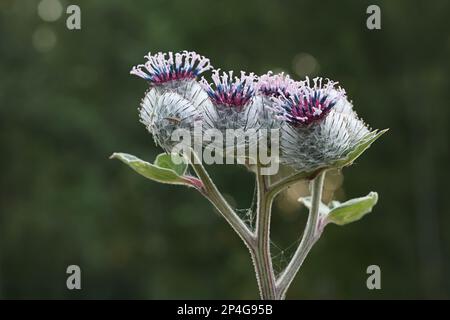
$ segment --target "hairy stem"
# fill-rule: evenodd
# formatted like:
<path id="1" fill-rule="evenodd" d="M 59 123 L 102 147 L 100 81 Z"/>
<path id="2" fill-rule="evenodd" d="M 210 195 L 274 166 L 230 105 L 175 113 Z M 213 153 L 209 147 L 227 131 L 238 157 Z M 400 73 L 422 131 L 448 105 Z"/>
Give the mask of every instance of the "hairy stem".
<path id="1" fill-rule="evenodd" d="M 260 172 L 260 168 L 257 168 L 256 174 L 257 194 L 257 206 L 256 237 L 256 247 L 252 254 L 261 298 L 265 300 L 272 300 L 276 299 L 276 286 L 270 250 L 270 226 L 272 202 L 273 198 L 267 196 L 267 192 L 268 190 L 265 178 Z"/>
<path id="2" fill-rule="evenodd" d="M 319 208 L 321 201 L 325 173 L 323 170 L 312 182 L 312 203 L 303 237 L 293 257 L 288 265 L 276 281 L 277 289 L 278 299 L 284 299 L 286 293 L 296 274 L 297 274 L 307 255 L 316 241 L 317 241 L 321 234 L 321 230 L 319 228 Z"/>

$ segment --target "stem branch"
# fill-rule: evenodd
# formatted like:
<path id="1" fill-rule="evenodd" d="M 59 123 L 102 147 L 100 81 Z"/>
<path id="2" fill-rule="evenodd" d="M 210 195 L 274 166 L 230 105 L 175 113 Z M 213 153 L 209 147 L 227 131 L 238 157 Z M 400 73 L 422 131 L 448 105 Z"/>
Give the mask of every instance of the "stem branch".
<path id="1" fill-rule="evenodd" d="M 287 290 L 304 261 L 307 255 L 316 241 L 317 241 L 321 234 L 321 230 L 319 228 L 319 208 L 321 201 L 323 185 L 324 181 L 325 171 L 322 171 L 312 182 L 312 202 L 305 230 L 301 242 L 289 264 L 276 281 L 278 296 L 279 299 L 284 299 Z"/>

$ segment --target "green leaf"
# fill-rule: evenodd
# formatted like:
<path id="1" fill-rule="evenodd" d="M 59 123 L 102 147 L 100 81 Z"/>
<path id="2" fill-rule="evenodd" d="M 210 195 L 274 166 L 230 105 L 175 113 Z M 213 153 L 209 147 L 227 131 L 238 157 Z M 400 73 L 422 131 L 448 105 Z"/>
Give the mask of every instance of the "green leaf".
<path id="1" fill-rule="evenodd" d="M 365 151 L 382 135 L 388 131 L 390 129 L 385 129 L 380 131 L 376 130 L 375 130 L 366 135 L 361 141 L 346 157 L 335 162 L 332 166 L 335 167 L 341 168 L 350 165 Z"/>
<path id="2" fill-rule="evenodd" d="M 327 223 L 330 222 L 339 225 L 344 225 L 356 221 L 360 219 L 365 215 L 371 212 L 373 207 L 377 203 L 378 199 L 378 194 L 375 192 L 370 192 L 367 196 L 353 199 L 336 205 L 333 209 L 331 209 L 327 217 Z"/>
<path id="3" fill-rule="evenodd" d="M 178 155 L 174 154 L 160 153 L 157 157 L 154 162 L 154 166 L 155 165 L 159 167 L 169 169 L 174 171 L 180 176 L 184 175 L 186 172 L 188 166 L 184 158 Z M 172 161 L 175 159 L 176 163 Z"/>
<path id="4" fill-rule="evenodd" d="M 123 153 L 114 153 L 110 158 L 119 160 L 126 164 L 139 174 L 151 180 L 167 184 L 188 185 L 191 183 L 182 175 L 186 172 L 187 165 L 186 163 L 176 164 L 172 162 L 170 155 L 164 154 L 160 154 L 156 159 L 154 164 L 149 163 L 129 154 Z"/>
<path id="5" fill-rule="evenodd" d="M 311 204 L 312 197 L 310 196 L 306 197 L 302 197 L 297 200 L 300 202 L 306 207 L 310 210 L 311 208 L 312 202 Z M 330 210 L 328 207 L 328 206 L 321 202 L 319 208 L 319 214 L 322 215 L 328 215 L 330 211 Z"/>

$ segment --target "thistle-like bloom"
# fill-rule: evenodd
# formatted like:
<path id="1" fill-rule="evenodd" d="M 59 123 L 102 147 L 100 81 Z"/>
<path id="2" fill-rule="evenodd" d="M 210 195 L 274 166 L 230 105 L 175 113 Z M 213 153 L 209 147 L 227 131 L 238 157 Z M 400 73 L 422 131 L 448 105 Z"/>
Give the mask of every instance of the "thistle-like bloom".
<path id="1" fill-rule="evenodd" d="M 154 138 L 156 143 L 168 151 L 176 144 L 170 137 L 175 129 L 184 129 L 189 130 L 193 133 L 194 124 L 203 118 L 203 109 L 207 109 L 212 107 L 207 94 L 195 80 L 198 75 L 212 67 L 208 59 L 193 52 L 184 51 L 180 53 L 158 53 L 153 55 L 149 53 L 146 57 L 147 63 L 133 67 L 130 73 L 149 81 L 150 87 L 141 103 L 140 118 Z"/>
<path id="2" fill-rule="evenodd" d="M 130 73 L 138 76 L 148 81 L 153 85 L 161 85 L 168 82 L 183 80 L 190 80 L 194 79 L 202 73 L 212 68 L 209 59 L 194 52 L 184 51 L 180 53 L 164 53 L 160 52 L 152 55 L 151 53 L 144 57 L 148 60 L 143 64 L 133 67 Z"/>
<path id="3" fill-rule="evenodd" d="M 208 95 L 213 106 L 212 109 L 205 110 L 204 115 L 205 119 L 204 124 L 205 129 L 216 129 L 220 131 L 224 138 L 234 130 L 240 138 L 237 142 L 226 139 L 223 149 L 225 154 L 230 155 L 234 154 L 234 150 L 245 150 L 251 145 L 255 144 L 257 140 L 259 127 L 258 116 L 258 105 L 255 101 L 255 84 L 256 76 L 252 73 L 248 74 L 241 72 L 240 77 L 234 76 L 232 71 L 220 73 L 220 70 L 214 70 L 212 76 L 213 84 L 208 83 L 203 77 L 200 83 Z M 218 142 L 214 141 L 210 146 L 214 145 Z"/>
<path id="4" fill-rule="evenodd" d="M 215 108 L 214 112 L 206 116 L 212 120 L 214 127 L 220 130 L 231 129 L 241 129 L 246 130 L 251 128 L 256 129 L 257 123 L 257 108 L 253 102 L 255 95 L 255 81 L 256 77 L 253 73 L 247 74 L 242 71 L 240 77 L 233 77 L 233 71 L 224 72 L 220 75 L 220 70 L 214 70 L 212 76 L 213 84 L 208 83 L 203 77 L 200 83 L 207 93 L 211 100 Z"/>
<path id="5" fill-rule="evenodd" d="M 312 86 L 307 78 L 302 87 L 288 97 L 282 96 L 275 99 L 276 106 L 275 110 L 283 121 L 281 136 L 281 144 L 282 162 L 298 170 L 311 170 L 321 167 L 332 166 L 335 162 L 344 158 L 369 134 L 369 130 L 352 109 L 352 105 L 348 100 L 343 89 L 336 87 L 336 83 L 329 80 L 325 82 L 320 78 L 315 78 Z"/>

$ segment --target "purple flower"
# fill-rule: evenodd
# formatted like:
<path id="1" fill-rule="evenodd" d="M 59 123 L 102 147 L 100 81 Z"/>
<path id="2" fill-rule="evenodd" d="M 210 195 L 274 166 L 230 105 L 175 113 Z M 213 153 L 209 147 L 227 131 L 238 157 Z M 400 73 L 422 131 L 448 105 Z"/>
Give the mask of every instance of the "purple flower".
<path id="1" fill-rule="evenodd" d="M 346 99 L 345 90 L 339 87 L 335 87 L 338 83 L 327 79 L 325 84 L 322 78 L 314 78 L 312 87 L 308 77 L 297 90 L 291 90 L 286 94 L 280 94 L 280 96 L 274 98 L 275 104 L 275 110 L 279 117 L 295 127 L 306 126 L 312 123 L 324 119 L 331 109 L 338 103 L 340 99 Z"/>
<path id="2" fill-rule="evenodd" d="M 255 81 L 256 77 L 253 73 L 247 74 L 241 70 L 241 77 L 233 77 L 233 71 L 225 72 L 220 75 L 220 69 L 214 70 L 212 75 L 213 85 L 208 83 L 203 77 L 201 83 L 202 86 L 206 91 L 213 103 L 217 106 L 223 106 L 233 108 L 239 111 L 244 109 L 244 107 L 250 103 L 254 96 L 255 92 Z"/>
<path id="3" fill-rule="evenodd" d="M 183 51 L 175 54 L 171 52 L 165 53 L 160 52 L 152 55 L 150 53 L 144 57 L 148 60 L 144 64 L 138 65 L 133 67 L 130 73 L 138 76 L 148 81 L 154 85 L 160 85 L 171 81 L 195 79 L 199 75 L 205 71 L 212 69 L 209 59 L 194 52 Z"/>

